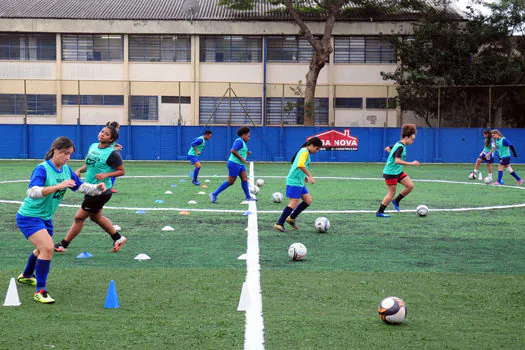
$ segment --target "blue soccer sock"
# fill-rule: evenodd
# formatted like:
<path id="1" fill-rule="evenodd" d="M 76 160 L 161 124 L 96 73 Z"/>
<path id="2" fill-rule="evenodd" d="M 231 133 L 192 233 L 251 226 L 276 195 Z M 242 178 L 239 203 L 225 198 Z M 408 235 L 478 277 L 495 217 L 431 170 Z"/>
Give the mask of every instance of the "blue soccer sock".
<path id="1" fill-rule="evenodd" d="M 35 270 L 36 260 L 37 262 L 37 258 L 32 252 L 29 256 L 26 266 L 23 272 L 23 276 L 28 278 L 32 276 Z"/>
<path id="2" fill-rule="evenodd" d="M 194 182 L 197 181 L 198 173 L 199 175 L 200 168 L 196 167 L 195 168 L 193 172 L 193 180 Z"/>
<path id="3" fill-rule="evenodd" d="M 115 177 L 111 177 L 112 188 L 114 184 L 116 180 L 116 178 Z"/>
<path id="4" fill-rule="evenodd" d="M 503 175 L 503 171 L 498 171 L 498 182 L 501 183 Z"/>
<path id="5" fill-rule="evenodd" d="M 46 287 L 47 277 L 50 270 L 50 268 L 51 260 L 47 260 L 37 259 L 35 268 L 36 272 L 36 278 L 37 282 L 36 289 L 37 292 L 41 290 L 47 290 Z"/>
<path id="6" fill-rule="evenodd" d="M 295 219 L 302 211 L 306 209 L 309 205 L 302 201 L 292 213 L 291 213 L 290 217 L 293 219 Z"/>
<path id="7" fill-rule="evenodd" d="M 284 225 L 284 223 L 287 217 L 292 213 L 294 209 L 288 206 L 286 206 L 283 211 L 277 223 L 279 225 Z"/>
<path id="8" fill-rule="evenodd" d="M 248 183 L 247 181 L 242 181 L 241 184 L 243 190 L 245 194 L 247 199 L 251 198 L 251 193 L 250 195 Z"/>
<path id="9" fill-rule="evenodd" d="M 218 187 L 216 191 L 212 193 L 214 196 L 218 196 L 221 192 L 228 188 L 230 185 L 228 181 L 225 181 Z"/>

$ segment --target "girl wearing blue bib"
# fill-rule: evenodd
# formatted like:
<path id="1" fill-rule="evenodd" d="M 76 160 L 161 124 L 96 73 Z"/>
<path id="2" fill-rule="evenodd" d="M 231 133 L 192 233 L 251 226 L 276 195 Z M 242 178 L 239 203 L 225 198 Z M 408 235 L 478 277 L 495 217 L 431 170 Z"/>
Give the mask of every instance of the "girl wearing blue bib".
<path id="1" fill-rule="evenodd" d="M 285 220 L 292 228 L 298 229 L 295 223 L 296 217 L 312 203 L 312 199 L 304 183 L 315 184 L 315 179 L 308 169 L 310 164 L 310 154 L 316 154 L 322 146 L 322 140 L 317 137 L 312 137 L 305 142 L 292 158 L 290 170 L 286 180 L 286 195 L 290 200 L 289 204 L 285 207 L 279 219 L 273 227 L 278 231 L 285 232 L 284 224 Z M 302 199 L 301 203 L 298 202 Z"/>
<path id="2" fill-rule="evenodd" d="M 502 135 L 498 129 L 494 129 L 492 132 L 492 136 L 495 140 L 497 152 L 499 157 L 498 176 L 498 181 L 493 183 L 493 185 L 503 185 L 504 183 L 502 179 L 503 175 L 503 170 L 506 169 L 509 174 L 514 177 L 517 181 L 517 185 L 519 186 L 524 182 L 520 177 L 513 169 L 510 161 L 511 157 L 511 150 L 514 157 L 517 158 L 517 153 L 514 147 L 510 141 Z"/>
<path id="3" fill-rule="evenodd" d="M 18 226 L 24 235 L 36 248 L 30 255 L 23 273 L 18 276 L 18 283 L 36 286 L 35 301 L 46 304 L 55 303 L 54 299 L 48 294 L 46 285 L 53 253 L 53 227 L 52 218 L 64 195 L 67 188 L 83 193 L 89 193 L 96 196 L 106 190 L 105 184 L 93 185 L 83 183 L 67 164 L 75 148 L 73 143 L 68 137 L 58 137 L 52 144 L 46 154 L 45 161 L 39 164 L 32 172 L 26 198 L 17 213 L 16 220 Z"/>
<path id="4" fill-rule="evenodd" d="M 224 182 L 217 188 L 215 192 L 210 193 L 210 199 L 212 203 L 216 203 L 217 198 L 220 193 L 232 185 L 233 185 L 237 177 L 241 177 L 241 185 L 247 201 L 254 201 L 258 200 L 250 195 L 247 176 L 245 165 L 247 156 L 252 155 L 246 144 L 250 138 L 250 127 L 240 127 L 237 133 L 239 137 L 234 142 L 231 149 L 231 153 L 227 163 L 228 171 L 228 180 Z"/>

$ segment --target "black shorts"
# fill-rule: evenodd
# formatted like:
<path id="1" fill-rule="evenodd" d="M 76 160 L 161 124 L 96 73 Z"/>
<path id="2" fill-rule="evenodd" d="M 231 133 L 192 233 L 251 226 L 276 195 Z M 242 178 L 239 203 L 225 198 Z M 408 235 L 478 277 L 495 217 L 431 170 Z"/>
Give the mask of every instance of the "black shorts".
<path id="1" fill-rule="evenodd" d="M 110 188 L 100 195 L 96 196 L 85 195 L 82 203 L 81 208 L 87 212 L 92 213 L 98 213 L 111 198 L 112 192 Z"/>

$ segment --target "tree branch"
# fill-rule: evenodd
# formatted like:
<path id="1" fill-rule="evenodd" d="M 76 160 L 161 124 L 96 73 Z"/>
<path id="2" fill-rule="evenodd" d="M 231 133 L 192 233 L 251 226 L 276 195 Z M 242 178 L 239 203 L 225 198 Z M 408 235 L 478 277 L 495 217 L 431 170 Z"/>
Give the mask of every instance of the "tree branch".
<path id="1" fill-rule="evenodd" d="M 323 48 L 322 47 L 318 40 L 314 36 L 311 32 L 306 24 L 298 12 L 293 6 L 292 0 L 282 0 L 282 2 L 286 7 L 287 11 L 299 27 L 300 29 L 300 33 L 305 36 L 305 37 L 315 50 L 319 50 Z"/>

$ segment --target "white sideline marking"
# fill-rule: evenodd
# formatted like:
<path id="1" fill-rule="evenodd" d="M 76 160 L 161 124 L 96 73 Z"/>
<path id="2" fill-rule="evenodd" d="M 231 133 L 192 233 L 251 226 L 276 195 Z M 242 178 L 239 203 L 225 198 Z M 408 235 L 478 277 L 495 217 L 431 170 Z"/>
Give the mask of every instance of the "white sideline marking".
<path id="1" fill-rule="evenodd" d="M 264 325 L 262 311 L 262 294 L 260 282 L 259 242 L 258 235 L 257 206 L 255 201 L 249 201 L 249 210 L 252 214 L 248 216 L 248 221 L 246 263 L 247 270 L 246 277 L 246 284 L 249 296 L 249 303 L 246 311 L 246 319 L 244 349 L 264 349 Z M 250 161 L 250 179 L 254 182 L 254 163 Z"/>

